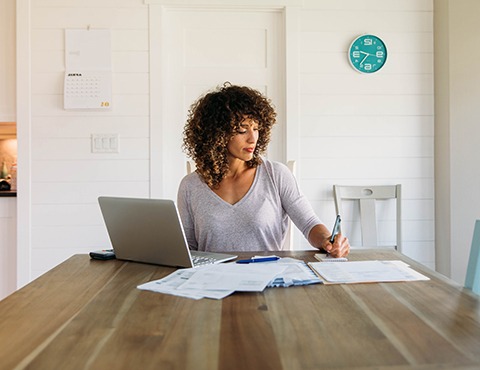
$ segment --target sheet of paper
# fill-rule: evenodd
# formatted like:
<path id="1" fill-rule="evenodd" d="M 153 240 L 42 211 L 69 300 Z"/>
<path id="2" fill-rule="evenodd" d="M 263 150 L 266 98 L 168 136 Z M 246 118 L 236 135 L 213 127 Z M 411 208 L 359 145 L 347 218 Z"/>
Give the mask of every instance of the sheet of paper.
<path id="1" fill-rule="evenodd" d="M 111 31 L 108 29 L 65 29 L 65 62 L 67 71 L 111 71 Z"/>
<path id="2" fill-rule="evenodd" d="M 111 32 L 107 29 L 65 29 L 65 61 L 66 67 L 64 81 L 64 109 L 85 109 L 108 110 L 112 108 L 112 79 L 111 56 Z"/>
<path id="3" fill-rule="evenodd" d="M 318 253 L 313 256 L 318 260 L 324 262 L 344 262 L 348 261 L 348 258 L 344 257 L 332 257 L 331 255 L 327 254 L 322 254 Z"/>
<path id="4" fill-rule="evenodd" d="M 211 290 L 207 291 L 203 290 L 198 290 L 186 289 L 178 290 L 177 288 L 190 279 L 195 272 L 195 269 L 192 268 L 188 269 L 180 269 L 176 271 L 164 278 L 146 283 L 138 286 L 137 288 L 143 290 L 147 290 L 155 292 L 174 295 L 194 299 L 208 298 L 217 299 L 222 299 L 234 292 L 233 290 L 226 290 L 222 291 L 216 290 Z"/>
<path id="5" fill-rule="evenodd" d="M 182 290 L 186 289 L 205 290 L 223 290 L 246 291 L 263 291 L 266 287 L 276 276 L 284 271 L 286 267 L 276 263 L 253 263 L 247 264 L 225 263 L 226 264 L 208 266 L 198 269 L 190 279 L 176 289 Z"/>
<path id="6" fill-rule="evenodd" d="M 354 283 L 377 282 L 411 281 L 420 280 L 429 280 L 429 278 L 413 270 L 405 264 L 394 261 L 352 261 L 343 263 L 329 262 L 314 262 L 309 264 L 316 272 L 328 282 L 333 283 Z"/>

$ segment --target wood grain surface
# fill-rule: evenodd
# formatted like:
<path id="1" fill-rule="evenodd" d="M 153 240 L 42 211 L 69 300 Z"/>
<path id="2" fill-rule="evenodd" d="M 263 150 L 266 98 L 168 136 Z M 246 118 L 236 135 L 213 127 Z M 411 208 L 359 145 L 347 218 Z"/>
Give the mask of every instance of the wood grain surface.
<path id="1" fill-rule="evenodd" d="M 7 369 L 256 369 L 437 369 L 480 369 L 480 299 L 448 279 L 422 266 L 393 250 L 353 250 L 349 260 L 382 259 L 402 259 L 418 271 L 430 277 L 430 281 L 336 285 L 315 285 L 284 288 L 270 288 L 261 293 L 236 293 L 222 300 L 195 300 L 139 290 L 135 287 L 145 282 L 161 278 L 173 272 L 174 268 L 114 260 L 94 262 L 86 255 L 76 255 L 0 302 L 0 369 Z M 313 250 L 278 253 L 314 262 Z M 240 259 L 260 253 L 241 254 Z"/>

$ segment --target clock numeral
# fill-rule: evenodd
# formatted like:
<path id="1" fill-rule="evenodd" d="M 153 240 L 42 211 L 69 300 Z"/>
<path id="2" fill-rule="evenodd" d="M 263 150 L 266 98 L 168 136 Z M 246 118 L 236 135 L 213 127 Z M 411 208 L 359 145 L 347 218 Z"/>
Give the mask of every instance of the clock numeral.
<path id="1" fill-rule="evenodd" d="M 369 46 L 367 45 L 372 45 L 372 39 L 366 38 L 368 39 L 364 39 L 364 45 Z"/>
<path id="2" fill-rule="evenodd" d="M 354 51 L 353 50 L 352 55 L 354 58 L 359 58 L 360 56 L 360 52 L 358 51 Z"/>
<path id="3" fill-rule="evenodd" d="M 379 58 L 383 58 L 384 56 L 384 52 L 382 51 L 377 51 L 376 53 L 376 57 Z"/>
<path id="4" fill-rule="evenodd" d="M 364 69 L 367 71 L 372 70 L 372 64 L 368 63 L 366 64 L 364 64 Z"/>

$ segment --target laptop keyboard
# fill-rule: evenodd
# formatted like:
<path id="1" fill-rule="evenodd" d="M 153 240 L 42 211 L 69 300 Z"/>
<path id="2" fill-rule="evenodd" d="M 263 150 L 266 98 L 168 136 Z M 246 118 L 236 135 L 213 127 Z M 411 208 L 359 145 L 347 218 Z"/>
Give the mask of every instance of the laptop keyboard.
<path id="1" fill-rule="evenodd" d="M 192 255 L 192 261 L 194 266 L 199 266 L 213 264 L 218 261 L 218 259 L 211 257 L 206 256 Z"/>

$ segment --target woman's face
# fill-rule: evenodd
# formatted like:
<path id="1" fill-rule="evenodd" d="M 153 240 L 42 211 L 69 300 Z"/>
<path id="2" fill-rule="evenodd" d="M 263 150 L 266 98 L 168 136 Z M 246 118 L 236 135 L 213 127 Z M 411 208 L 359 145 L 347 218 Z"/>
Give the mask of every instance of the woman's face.
<path id="1" fill-rule="evenodd" d="M 253 157 L 257 141 L 259 136 L 258 125 L 255 121 L 250 118 L 245 118 L 241 123 L 239 128 L 235 134 L 231 138 L 227 146 L 228 153 L 231 159 L 238 159 L 244 161 L 250 161 Z"/>

